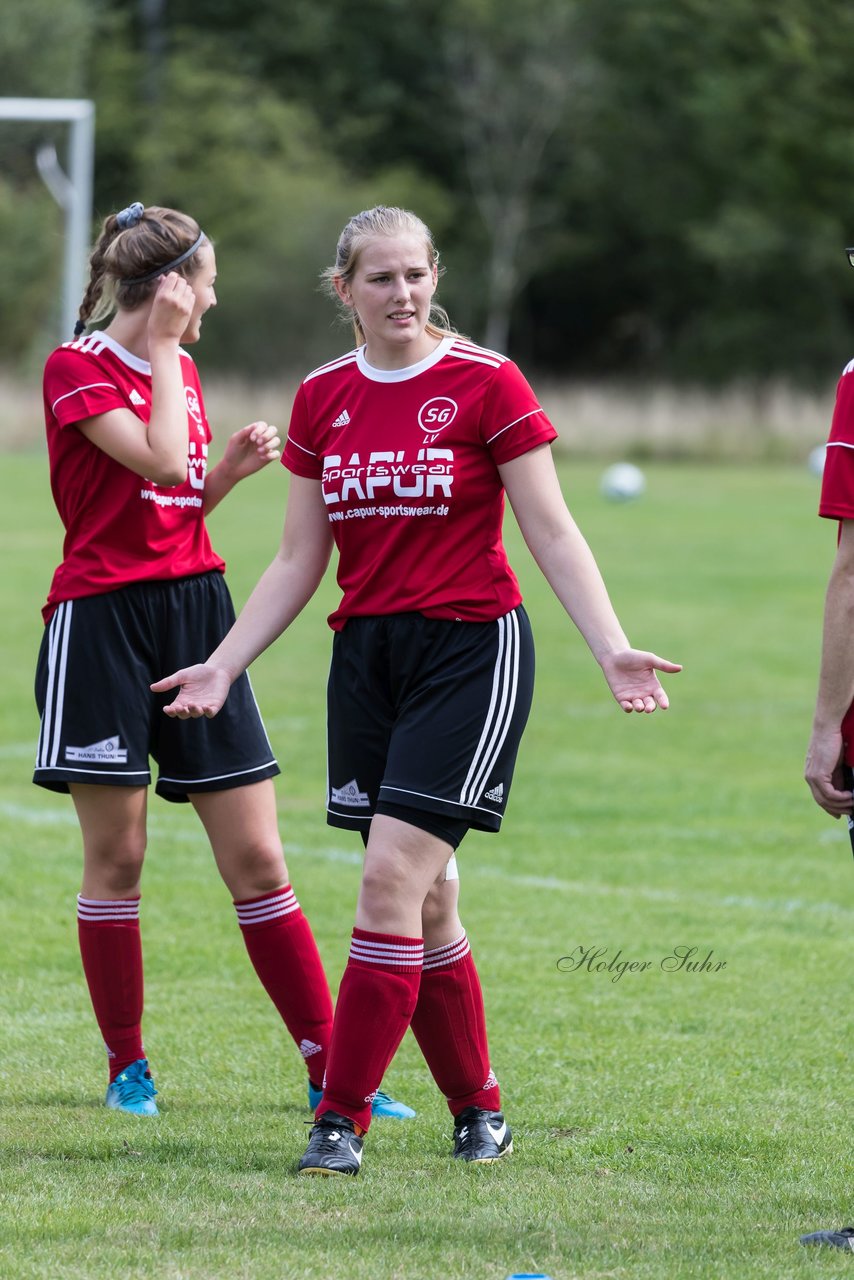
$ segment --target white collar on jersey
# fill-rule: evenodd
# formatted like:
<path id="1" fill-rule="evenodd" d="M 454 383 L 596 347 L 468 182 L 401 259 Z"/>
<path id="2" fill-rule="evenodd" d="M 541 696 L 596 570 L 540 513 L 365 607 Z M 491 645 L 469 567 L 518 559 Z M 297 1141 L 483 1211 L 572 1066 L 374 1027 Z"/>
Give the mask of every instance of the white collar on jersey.
<path id="1" fill-rule="evenodd" d="M 95 330 L 91 334 L 78 338 L 72 345 L 80 349 L 97 355 L 106 347 L 123 363 L 129 368 L 140 374 L 151 376 L 151 363 L 139 357 L 130 352 L 104 331 Z M 189 355 L 184 349 L 179 347 L 181 355 Z"/>
<path id="2" fill-rule="evenodd" d="M 404 368 L 391 370 L 379 369 L 369 364 L 365 358 L 365 346 L 359 347 L 356 352 L 356 363 L 361 373 L 369 379 L 376 382 L 393 383 L 405 381 L 413 378 L 433 367 L 447 352 L 455 340 L 454 336 L 441 339 L 435 350 L 418 363 Z"/>

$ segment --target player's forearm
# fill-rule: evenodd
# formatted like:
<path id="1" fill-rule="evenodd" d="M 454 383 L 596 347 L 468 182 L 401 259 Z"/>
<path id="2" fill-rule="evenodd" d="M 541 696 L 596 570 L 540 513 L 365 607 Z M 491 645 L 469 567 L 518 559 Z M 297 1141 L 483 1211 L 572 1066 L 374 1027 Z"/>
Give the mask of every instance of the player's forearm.
<path id="1" fill-rule="evenodd" d="M 529 548 L 554 593 L 587 643 L 594 657 L 599 663 L 610 654 L 631 647 L 614 610 L 600 572 L 588 544 L 573 522 L 557 536 L 535 544 Z"/>
<path id="2" fill-rule="evenodd" d="M 159 474 L 150 476 L 157 483 L 172 486 L 183 483 L 187 476 L 188 456 L 187 411 L 178 342 L 173 339 L 151 341 L 149 351 L 152 380 L 152 396 L 150 420 L 147 429 L 147 438 L 153 457 L 157 462 Z"/>
<path id="3" fill-rule="evenodd" d="M 209 514 L 231 491 L 239 481 L 232 469 L 224 466 L 222 460 L 206 475 L 205 482 L 203 510 L 205 515 Z"/>
<path id="4" fill-rule="evenodd" d="M 278 554 L 259 580 L 230 631 L 208 660 L 208 664 L 224 669 L 232 682 L 285 631 L 306 605 L 318 587 L 328 560 L 303 560 L 287 559 Z"/>
<path id="5" fill-rule="evenodd" d="M 825 604 L 820 673 L 813 728 L 815 732 L 837 731 L 854 698 L 854 645 L 851 640 L 854 633 L 854 577 L 845 563 L 838 556 L 829 581 Z"/>

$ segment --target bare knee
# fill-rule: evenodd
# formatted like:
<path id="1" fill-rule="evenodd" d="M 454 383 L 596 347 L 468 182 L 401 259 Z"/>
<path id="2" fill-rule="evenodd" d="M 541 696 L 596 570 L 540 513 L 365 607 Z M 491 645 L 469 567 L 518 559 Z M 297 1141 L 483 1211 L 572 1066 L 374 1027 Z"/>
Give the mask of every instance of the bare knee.
<path id="1" fill-rule="evenodd" d="M 457 909 L 459 892 L 458 881 L 445 881 L 443 876 L 432 885 L 422 905 L 422 919 L 425 936 L 442 931 L 455 924 L 458 918 Z"/>
<path id="2" fill-rule="evenodd" d="M 102 840 L 92 837 L 84 841 L 84 862 L 83 895 L 92 897 L 108 899 L 131 895 L 138 890 L 145 856 L 146 842 L 144 834 L 134 832 L 119 838 L 115 837 L 109 840 Z"/>
<path id="3" fill-rule="evenodd" d="M 379 865 L 366 864 L 363 875 L 360 891 L 360 901 L 373 913 L 383 915 L 389 910 L 394 911 L 398 904 L 408 903 L 417 896 L 417 892 L 406 873 L 405 868 L 397 866 L 393 863 L 384 862 Z"/>
<path id="4" fill-rule="evenodd" d="M 267 839 L 245 842 L 233 848 L 215 850 L 220 873 L 232 896 L 237 900 L 260 896 L 277 890 L 288 882 L 288 873 L 279 839 Z"/>

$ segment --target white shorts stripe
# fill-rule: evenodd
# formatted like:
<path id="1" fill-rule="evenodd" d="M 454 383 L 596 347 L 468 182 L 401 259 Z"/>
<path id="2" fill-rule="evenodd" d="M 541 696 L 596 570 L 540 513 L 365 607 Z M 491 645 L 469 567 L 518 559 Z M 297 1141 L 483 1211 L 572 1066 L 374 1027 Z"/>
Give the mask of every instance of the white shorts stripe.
<path id="1" fill-rule="evenodd" d="M 68 649 L 73 611 L 73 600 L 59 605 L 48 625 L 48 677 L 45 707 L 40 730 L 37 752 L 37 768 L 55 767 L 57 761 L 61 731 L 64 702 L 64 691 Z"/>
<path id="2" fill-rule="evenodd" d="M 493 684 L 489 707 L 481 736 L 460 795 L 460 802 L 469 805 L 475 804 L 498 757 L 511 723 L 518 688 L 520 643 L 518 618 L 515 611 L 499 619 L 499 648 L 494 671 Z"/>

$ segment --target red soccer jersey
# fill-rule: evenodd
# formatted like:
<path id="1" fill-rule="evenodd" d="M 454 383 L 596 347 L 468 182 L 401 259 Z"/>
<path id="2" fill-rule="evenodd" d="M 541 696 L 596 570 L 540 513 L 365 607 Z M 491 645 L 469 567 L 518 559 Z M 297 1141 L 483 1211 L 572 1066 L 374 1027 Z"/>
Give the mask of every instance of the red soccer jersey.
<path id="1" fill-rule="evenodd" d="M 177 578 L 226 567 L 212 549 L 203 518 L 203 498 L 210 430 L 206 419 L 196 366 L 187 352 L 181 352 L 188 425 L 188 478 L 183 484 L 165 489 L 137 475 L 90 442 L 74 424 L 118 408 L 129 409 L 145 424 L 149 420 L 151 401 L 151 364 L 134 356 L 100 331 L 54 350 L 47 362 L 44 377 L 44 403 L 52 494 L 65 529 L 63 560 L 55 572 L 44 613 L 46 622 L 61 601 L 107 592 L 138 581 Z"/>
<path id="2" fill-rule="evenodd" d="M 824 464 L 819 512 L 821 516 L 838 520 L 854 519 L 854 360 L 844 368 L 838 384 L 836 399 Z M 854 766 L 854 704 L 843 719 L 842 734 L 845 745 L 845 762 Z"/>
<path id="3" fill-rule="evenodd" d="M 497 467 L 557 435 L 519 369 L 508 359 L 460 338 L 448 337 L 422 362 L 401 370 L 377 370 L 366 363 L 363 347 L 313 371 L 298 389 L 282 461 L 295 474 L 320 481 L 339 556 L 338 581 L 344 596 L 328 622 L 338 631 L 350 616 L 418 612 L 430 617 L 490 622 L 519 605 L 522 596 L 501 541 L 505 494 Z"/>
<path id="4" fill-rule="evenodd" d="M 835 519 L 854 519 L 854 360 L 846 366 L 838 382 L 836 400 L 827 447 L 823 473 L 819 515 Z"/>

